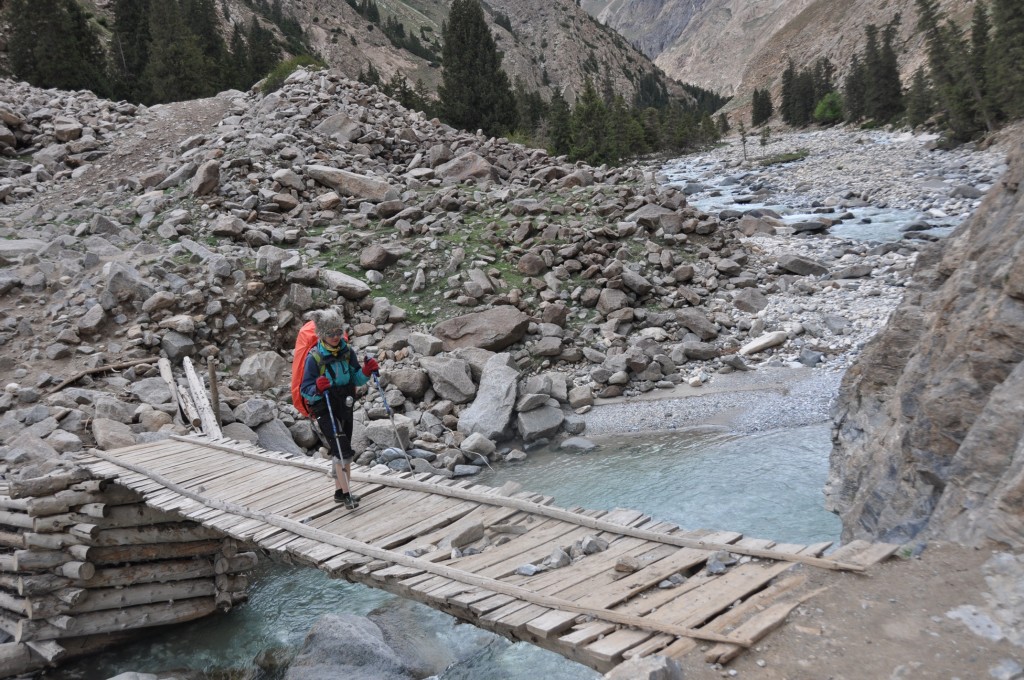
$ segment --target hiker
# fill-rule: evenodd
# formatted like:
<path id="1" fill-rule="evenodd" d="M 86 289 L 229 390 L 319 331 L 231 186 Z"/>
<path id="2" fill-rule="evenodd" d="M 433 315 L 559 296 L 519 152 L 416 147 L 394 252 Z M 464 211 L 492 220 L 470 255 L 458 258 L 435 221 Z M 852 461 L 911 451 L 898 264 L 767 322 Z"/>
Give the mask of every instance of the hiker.
<path id="1" fill-rule="evenodd" d="M 305 361 L 300 391 L 309 403 L 323 436 L 327 439 L 330 455 L 334 458 L 335 488 L 334 500 L 351 509 L 358 507 L 359 497 L 350 492 L 351 463 L 354 453 L 351 445 L 355 388 L 366 384 L 373 373 L 379 370 L 378 362 L 370 356 L 360 367 L 354 350 L 344 341 L 344 317 L 338 310 L 328 309 L 313 313 L 317 342 L 310 350 Z"/>

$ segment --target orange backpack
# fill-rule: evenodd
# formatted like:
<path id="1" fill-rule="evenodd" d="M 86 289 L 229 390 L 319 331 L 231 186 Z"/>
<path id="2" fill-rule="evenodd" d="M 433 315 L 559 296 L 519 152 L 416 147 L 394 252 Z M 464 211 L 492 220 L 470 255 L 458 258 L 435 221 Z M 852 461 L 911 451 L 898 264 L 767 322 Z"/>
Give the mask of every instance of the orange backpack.
<path id="1" fill-rule="evenodd" d="M 307 418 L 312 417 L 307 403 L 300 390 L 303 377 L 305 362 L 310 350 L 318 343 L 315 327 L 315 322 L 310 320 L 301 327 L 296 339 L 292 365 L 291 390 L 293 404 L 298 411 Z"/>

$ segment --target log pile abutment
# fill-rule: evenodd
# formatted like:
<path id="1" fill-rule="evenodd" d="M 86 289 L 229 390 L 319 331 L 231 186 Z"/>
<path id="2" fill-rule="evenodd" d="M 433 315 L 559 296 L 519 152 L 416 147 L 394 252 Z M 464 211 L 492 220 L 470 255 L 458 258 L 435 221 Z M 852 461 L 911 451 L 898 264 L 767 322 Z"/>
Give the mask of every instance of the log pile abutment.
<path id="1" fill-rule="evenodd" d="M 58 467 L 38 476 L 23 479 L 14 474 L 0 480 L 0 679 L 37 670 L 129 640 L 145 628 L 185 622 L 226 610 L 247 599 L 248 578 L 245 573 L 256 565 L 257 556 L 220 532 L 183 519 L 180 515 L 147 506 L 139 493 L 75 467 Z"/>

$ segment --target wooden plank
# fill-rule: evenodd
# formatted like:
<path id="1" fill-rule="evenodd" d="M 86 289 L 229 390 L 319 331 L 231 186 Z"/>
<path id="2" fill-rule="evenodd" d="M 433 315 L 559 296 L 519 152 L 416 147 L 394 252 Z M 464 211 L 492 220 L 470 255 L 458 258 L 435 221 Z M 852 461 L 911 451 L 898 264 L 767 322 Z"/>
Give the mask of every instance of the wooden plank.
<path id="1" fill-rule="evenodd" d="M 866 567 L 872 566 L 888 558 L 900 549 L 899 544 L 877 543 L 872 543 L 868 548 L 853 555 L 849 560 L 853 563 L 862 565 Z"/>

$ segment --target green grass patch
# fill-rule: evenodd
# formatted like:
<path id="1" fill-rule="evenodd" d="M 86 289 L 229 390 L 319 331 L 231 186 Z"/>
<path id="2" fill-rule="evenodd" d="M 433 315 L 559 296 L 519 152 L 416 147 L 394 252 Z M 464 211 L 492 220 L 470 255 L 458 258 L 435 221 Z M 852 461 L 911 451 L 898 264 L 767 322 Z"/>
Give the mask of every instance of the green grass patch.
<path id="1" fill-rule="evenodd" d="M 807 157 L 810 153 L 808 149 L 798 149 L 797 151 L 773 155 L 760 161 L 761 166 L 768 166 L 802 160 Z"/>

